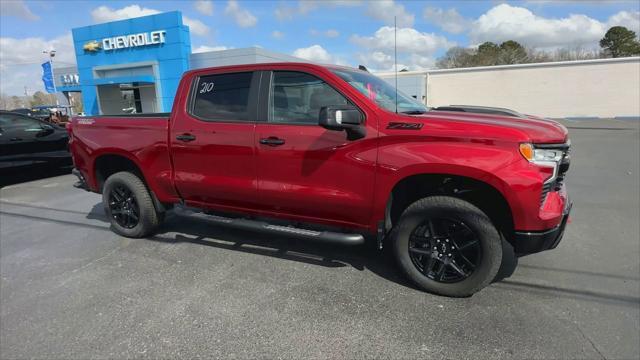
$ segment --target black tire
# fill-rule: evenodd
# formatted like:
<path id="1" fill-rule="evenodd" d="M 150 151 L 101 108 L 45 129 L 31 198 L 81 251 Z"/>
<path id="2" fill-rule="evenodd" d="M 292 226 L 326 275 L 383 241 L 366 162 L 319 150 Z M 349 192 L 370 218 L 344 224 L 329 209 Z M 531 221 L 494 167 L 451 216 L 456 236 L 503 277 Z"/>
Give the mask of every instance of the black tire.
<path id="1" fill-rule="evenodd" d="M 151 194 L 142 180 L 137 176 L 129 172 L 118 172 L 108 177 L 104 185 L 102 194 L 105 211 L 111 223 L 112 230 L 122 236 L 134 238 L 139 238 L 147 236 L 151 234 L 157 229 L 161 222 L 163 216 L 155 208 Z M 122 213 L 121 207 L 115 206 L 115 195 L 125 190 L 131 200 L 128 209 L 132 209 L 130 213 L 134 213 L 137 223 L 132 220 L 128 222 L 123 222 L 120 217 Z M 131 215 L 129 219 L 135 219 Z M 137 212 L 133 208 L 137 207 Z"/>
<path id="2" fill-rule="evenodd" d="M 402 214 L 397 224 L 392 230 L 390 236 L 396 260 L 403 271 L 417 286 L 426 291 L 435 294 L 453 297 L 468 297 L 485 287 L 495 279 L 502 262 L 502 247 L 500 234 L 487 216 L 475 206 L 461 199 L 445 196 L 432 196 L 421 199 L 409 206 Z M 430 222 L 433 219 L 448 219 L 439 221 L 450 221 L 459 223 L 470 231 L 468 236 L 474 236 L 477 241 L 473 244 L 476 249 L 474 267 L 469 266 L 469 273 L 466 278 L 460 274 L 461 280 L 453 282 L 444 282 L 428 277 L 425 272 L 431 276 L 435 273 L 427 269 L 434 265 L 431 261 L 444 268 L 445 262 L 432 255 L 416 255 L 431 257 L 429 265 L 419 269 L 415 262 L 415 248 L 411 248 L 414 254 L 410 255 L 409 247 L 416 230 L 426 222 Z M 425 252 L 437 251 L 438 247 L 424 249 L 431 249 Z M 447 271 L 450 275 L 453 270 L 442 270 Z"/>

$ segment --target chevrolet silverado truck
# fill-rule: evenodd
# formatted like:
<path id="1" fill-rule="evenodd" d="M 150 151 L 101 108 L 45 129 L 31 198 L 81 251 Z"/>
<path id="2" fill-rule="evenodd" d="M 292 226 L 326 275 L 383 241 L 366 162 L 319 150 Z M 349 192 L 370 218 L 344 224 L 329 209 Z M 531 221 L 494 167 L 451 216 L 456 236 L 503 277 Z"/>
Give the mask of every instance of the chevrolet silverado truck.
<path id="1" fill-rule="evenodd" d="M 345 67 L 297 63 L 271 63 L 200 69 L 186 72 L 180 82 L 171 114 L 154 114 L 78 117 L 67 126 L 78 186 L 100 194 L 113 230 L 122 236 L 138 238 L 153 234 L 173 205 L 197 209 L 221 224 L 345 245 L 364 243 L 366 238 L 391 248 L 401 271 L 422 290 L 448 296 L 469 296 L 494 281 L 507 250 L 520 256 L 554 248 L 561 241 L 571 206 L 563 180 L 570 164 L 568 130 L 552 120 L 454 111 L 429 111 L 426 107 L 370 73 Z"/>

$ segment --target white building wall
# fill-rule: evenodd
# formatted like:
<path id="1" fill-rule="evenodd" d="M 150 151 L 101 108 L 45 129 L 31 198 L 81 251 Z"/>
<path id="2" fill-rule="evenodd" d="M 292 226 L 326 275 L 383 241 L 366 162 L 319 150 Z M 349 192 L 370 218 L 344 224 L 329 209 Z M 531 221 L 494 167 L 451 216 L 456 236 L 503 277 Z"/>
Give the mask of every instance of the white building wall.
<path id="1" fill-rule="evenodd" d="M 516 65 L 438 70 L 432 70 L 421 72 L 399 73 L 399 79 L 406 77 L 419 77 L 426 78 L 426 104 L 431 107 L 447 105 L 469 105 L 492 106 L 508 108 L 524 113 L 556 118 L 577 117 L 640 117 L 640 57 Z M 415 87 L 399 81 L 399 90 L 411 94 Z M 385 73 L 380 75 L 392 84 L 393 74 Z"/>
<path id="2" fill-rule="evenodd" d="M 459 104 L 493 106 L 510 108 L 523 113 L 534 114 L 550 117 L 597 117 L 640 116 L 640 58 L 627 58 L 576 62 L 554 63 L 529 66 L 524 65 L 507 67 L 484 68 L 477 70 L 470 69 L 461 71 L 432 71 L 428 73 L 427 88 L 427 106 Z"/>
<path id="3" fill-rule="evenodd" d="M 253 47 L 249 48 L 233 49 L 190 54 L 190 68 L 195 69 L 211 67 L 245 64 L 263 63 L 270 62 L 304 62 L 305 60 L 291 56 L 270 51 L 260 48 Z"/>
<path id="4" fill-rule="evenodd" d="M 102 85 L 97 87 L 98 91 L 98 95 L 100 110 L 100 114 L 107 114 L 111 115 L 118 114 L 123 114 L 122 107 L 123 109 L 123 104 L 122 97 L 119 85 Z"/>
<path id="5" fill-rule="evenodd" d="M 139 87 L 141 101 L 142 113 L 149 113 L 158 112 L 159 108 L 157 102 L 155 85 L 148 85 Z"/>

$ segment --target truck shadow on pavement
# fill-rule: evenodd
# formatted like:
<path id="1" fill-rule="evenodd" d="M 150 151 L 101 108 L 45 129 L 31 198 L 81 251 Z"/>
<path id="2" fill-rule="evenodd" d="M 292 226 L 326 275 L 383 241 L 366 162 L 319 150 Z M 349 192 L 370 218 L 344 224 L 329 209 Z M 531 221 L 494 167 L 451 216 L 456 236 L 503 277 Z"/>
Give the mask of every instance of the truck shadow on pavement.
<path id="1" fill-rule="evenodd" d="M 313 242 L 283 235 L 264 234 L 212 224 L 204 219 L 169 213 L 165 222 L 156 235 L 140 240 L 145 240 L 168 244 L 181 243 L 190 243 L 215 248 L 248 253 L 331 268 L 350 267 L 363 271 L 368 270 L 385 279 L 421 292 L 401 274 L 397 268 L 388 247 L 378 252 L 374 239 L 368 239 L 365 245 L 349 247 Z M 540 283 L 540 278 L 532 281 L 523 278 L 516 280 L 503 280 L 491 286 L 495 289 L 523 292 L 544 297 L 564 298 L 637 308 L 640 304 L 640 298 L 621 294 L 613 294 L 603 291 L 560 287 Z M 105 214 L 101 203 L 97 203 L 89 212 L 46 207 L 29 204 L 19 204 L 2 201 L 13 206 L 34 210 L 29 213 L 1 210 L 2 216 L 14 216 L 36 221 L 52 222 L 69 226 L 79 226 L 101 231 L 109 231 L 109 222 Z M 596 279 L 604 277 L 620 277 L 616 275 L 592 272 L 522 265 L 530 270 L 564 272 Z M 37 210 L 60 213 L 64 218 L 42 214 L 37 214 Z M 627 281 L 636 282 L 640 280 L 632 277 L 623 277 Z M 86 219 L 99 221 L 100 223 L 87 223 Z"/>

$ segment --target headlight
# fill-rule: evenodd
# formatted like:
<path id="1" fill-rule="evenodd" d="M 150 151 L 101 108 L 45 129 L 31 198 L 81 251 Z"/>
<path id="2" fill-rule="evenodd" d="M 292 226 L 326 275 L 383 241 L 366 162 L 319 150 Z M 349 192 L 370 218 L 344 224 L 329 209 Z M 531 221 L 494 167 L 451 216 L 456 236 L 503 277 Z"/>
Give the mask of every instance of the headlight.
<path id="1" fill-rule="evenodd" d="M 531 162 L 547 162 L 551 161 L 556 162 L 560 162 L 564 156 L 564 152 L 562 150 L 548 149 L 536 149 L 532 144 L 524 143 L 520 145 L 520 152 L 524 158 Z"/>
<path id="2" fill-rule="evenodd" d="M 519 147 L 520 152 L 523 157 L 530 162 L 540 166 L 551 167 L 553 168 L 553 175 L 544 182 L 547 183 L 555 180 L 557 176 L 559 164 L 562 160 L 564 156 L 563 150 L 553 149 L 536 148 L 535 146 L 529 143 L 522 143 Z"/>

